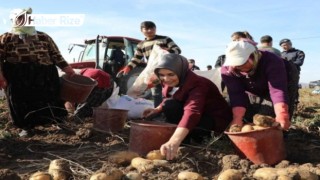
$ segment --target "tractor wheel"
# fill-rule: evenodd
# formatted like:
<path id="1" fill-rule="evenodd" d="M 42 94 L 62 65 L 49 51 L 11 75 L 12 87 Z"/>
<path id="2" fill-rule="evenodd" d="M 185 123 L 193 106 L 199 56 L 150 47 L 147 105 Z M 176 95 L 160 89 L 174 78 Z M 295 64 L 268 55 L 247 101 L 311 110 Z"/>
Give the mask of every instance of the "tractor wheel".
<path id="1" fill-rule="evenodd" d="M 140 74 L 144 69 L 143 67 L 136 67 L 131 70 L 128 75 L 122 76 L 119 80 L 120 94 L 126 94 L 128 90 L 133 84 Z M 146 91 L 145 92 L 141 97 L 144 98 L 149 99 L 153 96 L 151 95 L 151 91 L 150 89 Z"/>

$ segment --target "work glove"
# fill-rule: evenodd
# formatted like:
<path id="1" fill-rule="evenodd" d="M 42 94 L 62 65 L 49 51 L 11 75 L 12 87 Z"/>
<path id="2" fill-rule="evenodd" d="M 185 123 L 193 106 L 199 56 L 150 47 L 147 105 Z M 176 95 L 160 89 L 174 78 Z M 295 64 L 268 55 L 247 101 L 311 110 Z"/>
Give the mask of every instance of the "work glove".
<path id="1" fill-rule="evenodd" d="M 68 66 L 62 69 L 62 71 L 66 73 L 68 77 L 73 77 L 71 76 L 75 75 L 75 72 L 71 66 Z"/>
<path id="2" fill-rule="evenodd" d="M 230 124 L 231 125 L 236 124 L 240 126 L 244 125 L 243 124 L 243 118 L 245 114 L 246 110 L 244 107 L 233 107 L 232 110 L 233 115 L 233 119 Z"/>
<path id="3" fill-rule="evenodd" d="M 276 103 L 278 104 L 274 104 L 274 108 L 276 116 L 275 120 L 277 121 L 275 122 L 279 122 L 283 130 L 288 130 L 291 124 L 289 117 L 288 109 L 288 105 L 284 103 Z"/>
<path id="4" fill-rule="evenodd" d="M 126 66 L 121 70 L 118 72 L 116 77 L 118 78 L 124 75 L 126 75 L 134 68 L 132 66 L 128 65 Z"/>

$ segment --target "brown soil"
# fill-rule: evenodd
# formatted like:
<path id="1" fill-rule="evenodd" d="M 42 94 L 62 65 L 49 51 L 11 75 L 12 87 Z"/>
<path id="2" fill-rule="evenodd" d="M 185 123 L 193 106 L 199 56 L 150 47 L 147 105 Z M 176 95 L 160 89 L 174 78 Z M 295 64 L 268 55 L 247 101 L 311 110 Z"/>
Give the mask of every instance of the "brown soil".
<path id="1" fill-rule="evenodd" d="M 113 168 L 119 169 L 125 174 L 138 171 L 127 163 L 118 165 L 109 161 L 108 157 L 115 152 L 128 150 L 129 136 L 130 128 L 128 124 L 122 132 L 114 134 L 108 134 L 95 131 L 92 127 L 92 119 L 88 119 L 82 123 L 78 123 L 68 120 L 63 124 L 56 125 L 40 126 L 35 129 L 33 136 L 23 137 L 19 137 L 20 129 L 15 128 L 9 120 L 7 109 L 2 104 L 0 119 L 0 128 L 1 132 L 0 145 L 0 179 L 14 179 L 28 179 L 34 173 L 38 171 L 47 172 L 50 162 L 55 159 L 63 159 L 69 162 L 72 173 L 72 179 L 89 179 L 91 175 L 98 171 L 102 171 Z M 159 166 L 141 174 L 144 179 L 177 179 L 178 174 L 182 171 L 190 171 L 199 173 L 206 179 L 217 179 L 221 172 L 228 169 L 235 169 L 239 170 L 244 174 L 242 179 L 254 179 L 253 174 L 258 168 L 265 167 L 283 168 L 291 166 L 308 166 L 313 173 L 320 175 L 320 168 L 319 113 L 319 105 L 314 107 L 299 107 L 298 115 L 308 115 L 317 121 L 307 127 L 293 125 L 291 129 L 286 134 L 285 141 L 287 154 L 287 158 L 278 164 L 271 166 L 265 164 L 255 165 L 247 159 L 239 157 L 236 153 L 230 141 L 226 135 L 219 138 L 208 139 L 205 143 L 196 146 L 186 145 L 181 146 L 180 153 L 176 159 L 163 166 Z"/>

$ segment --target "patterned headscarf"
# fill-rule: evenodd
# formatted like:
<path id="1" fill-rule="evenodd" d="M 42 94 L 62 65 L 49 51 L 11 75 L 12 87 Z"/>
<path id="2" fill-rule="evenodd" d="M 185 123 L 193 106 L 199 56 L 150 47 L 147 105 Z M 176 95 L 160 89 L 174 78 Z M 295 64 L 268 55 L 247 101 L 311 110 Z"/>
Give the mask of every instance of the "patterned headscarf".
<path id="1" fill-rule="evenodd" d="M 155 69 L 154 72 L 157 76 L 159 79 L 159 70 L 162 69 L 167 69 L 172 71 L 178 76 L 179 80 L 178 88 L 179 87 L 184 83 L 186 75 L 189 69 L 188 66 L 189 66 L 188 62 L 186 58 L 180 55 L 172 53 L 168 54 L 165 54 L 161 59 L 161 60 Z"/>

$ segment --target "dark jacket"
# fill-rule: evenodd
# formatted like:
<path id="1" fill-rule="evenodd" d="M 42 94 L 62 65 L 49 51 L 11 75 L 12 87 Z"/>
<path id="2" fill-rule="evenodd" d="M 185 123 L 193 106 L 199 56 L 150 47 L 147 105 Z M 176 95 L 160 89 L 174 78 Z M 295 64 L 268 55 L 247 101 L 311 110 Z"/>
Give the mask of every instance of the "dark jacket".
<path id="1" fill-rule="evenodd" d="M 302 66 L 304 62 L 305 56 L 304 52 L 298 49 L 292 48 L 290 50 L 281 52 L 281 57 L 289 61 L 292 61 L 296 66 L 299 71 L 301 70 L 301 66 Z"/>

